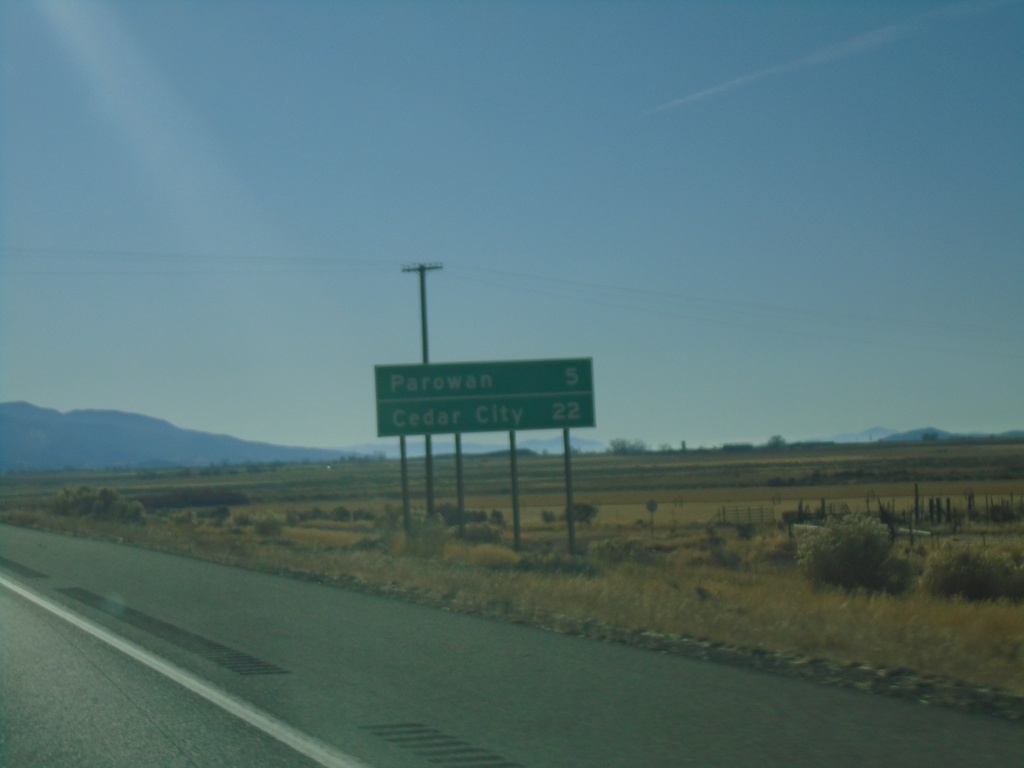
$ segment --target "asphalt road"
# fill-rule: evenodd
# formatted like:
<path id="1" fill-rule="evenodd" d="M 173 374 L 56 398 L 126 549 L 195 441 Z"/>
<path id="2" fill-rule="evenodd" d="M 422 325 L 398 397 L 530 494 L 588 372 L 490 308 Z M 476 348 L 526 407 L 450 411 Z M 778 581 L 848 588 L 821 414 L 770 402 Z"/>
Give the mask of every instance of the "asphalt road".
<path id="1" fill-rule="evenodd" d="M 302 732 L 371 767 L 470 768 L 581 766 L 915 766 L 1014 765 L 1024 751 L 1024 726 L 1006 721 L 524 627 L 118 545 L 0 526 L 0 577 L 22 585 Z M 89 742 L 128 756 L 141 743 L 157 745 L 168 758 L 143 761 L 163 765 L 310 765 L 268 736 L 10 592 L 0 588 L 0 716 L 5 717 L 0 744 L 9 765 L 109 764 L 101 760 L 31 762 L 31 752 L 13 750 L 25 733 L 48 734 L 63 726 L 62 743 Z M 111 709 L 108 717 L 69 717 L 51 713 L 79 711 L 83 700 Z M 213 745 L 183 753 L 182 740 Z M 129 721 L 144 729 L 137 733 L 124 729 Z"/>
<path id="2" fill-rule="evenodd" d="M 316 764 L 271 737 L 107 645 L 5 589 L 0 591 L 0 765 L 12 767 L 93 766 L 108 768 L 137 768 L 141 766 L 247 766 L 273 768 L 315 768 Z"/>

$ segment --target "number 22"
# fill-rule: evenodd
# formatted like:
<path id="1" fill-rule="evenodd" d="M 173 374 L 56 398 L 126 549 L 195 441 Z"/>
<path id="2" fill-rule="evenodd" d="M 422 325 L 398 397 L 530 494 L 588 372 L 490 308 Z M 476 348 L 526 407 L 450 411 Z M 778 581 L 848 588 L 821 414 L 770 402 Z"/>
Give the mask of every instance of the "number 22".
<path id="1" fill-rule="evenodd" d="M 571 420 L 578 420 L 580 417 L 580 407 L 578 402 L 571 402 L 567 403 L 553 403 L 553 418 L 558 421 Z"/>

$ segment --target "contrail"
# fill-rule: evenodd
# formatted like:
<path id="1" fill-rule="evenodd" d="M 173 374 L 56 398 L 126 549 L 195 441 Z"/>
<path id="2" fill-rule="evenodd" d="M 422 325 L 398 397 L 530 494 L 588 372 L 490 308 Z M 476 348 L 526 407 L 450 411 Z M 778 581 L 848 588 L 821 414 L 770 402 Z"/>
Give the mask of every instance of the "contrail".
<path id="1" fill-rule="evenodd" d="M 646 112 L 646 116 L 691 104 L 716 95 L 749 85 L 758 81 L 782 75 L 794 71 L 823 64 L 827 62 L 855 55 L 865 50 L 890 43 L 915 31 L 925 19 L 937 17 L 947 18 L 964 15 L 971 15 L 1007 5 L 1015 4 L 1020 0 L 1001 0 L 981 6 L 967 3 L 960 3 L 927 12 L 904 22 L 888 25 L 853 37 L 818 50 L 808 55 L 789 62 L 773 66 L 735 78 L 720 84 L 662 104 Z"/>

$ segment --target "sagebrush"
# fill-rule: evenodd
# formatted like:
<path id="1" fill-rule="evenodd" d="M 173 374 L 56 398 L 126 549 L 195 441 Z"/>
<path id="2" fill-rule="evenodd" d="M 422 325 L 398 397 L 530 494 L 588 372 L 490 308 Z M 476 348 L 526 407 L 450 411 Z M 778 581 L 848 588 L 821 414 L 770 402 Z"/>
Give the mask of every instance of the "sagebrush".
<path id="1" fill-rule="evenodd" d="M 813 585 L 820 586 L 836 586 L 847 590 L 864 589 L 868 591 L 901 594 L 909 588 L 912 582 L 912 570 L 909 562 L 895 554 L 886 528 L 870 517 L 852 516 L 833 517 L 821 528 L 801 532 L 797 545 L 800 567 Z"/>
<path id="2" fill-rule="evenodd" d="M 1020 552 L 1011 553 L 1000 549 L 988 549 L 969 546 L 946 545 L 928 558 L 922 580 L 922 587 L 930 594 L 941 597 L 958 597 L 969 600 L 992 600 L 1004 598 L 1015 600 L 1024 600 L 1024 555 Z"/>

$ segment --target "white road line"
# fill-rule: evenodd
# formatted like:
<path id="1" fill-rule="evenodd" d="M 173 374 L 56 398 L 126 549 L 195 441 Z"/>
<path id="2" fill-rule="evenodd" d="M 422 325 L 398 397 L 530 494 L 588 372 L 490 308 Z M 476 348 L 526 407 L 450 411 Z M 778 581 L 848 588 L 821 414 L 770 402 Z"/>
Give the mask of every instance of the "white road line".
<path id="1" fill-rule="evenodd" d="M 138 661 L 219 707 L 326 768 L 370 768 L 370 766 L 299 730 L 183 669 L 116 635 L 87 619 L 78 615 L 18 584 L 0 576 L 0 585 L 17 594 L 119 651 Z"/>

